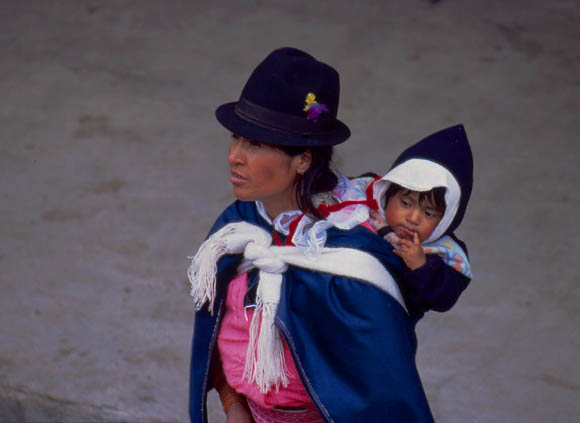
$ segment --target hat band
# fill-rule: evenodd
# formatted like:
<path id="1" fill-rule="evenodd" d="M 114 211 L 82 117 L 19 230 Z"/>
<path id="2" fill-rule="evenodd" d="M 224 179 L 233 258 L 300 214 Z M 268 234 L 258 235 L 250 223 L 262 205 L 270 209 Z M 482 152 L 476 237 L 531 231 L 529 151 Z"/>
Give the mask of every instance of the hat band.
<path id="1" fill-rule="evenodd" d="M 332 132 L 334 126 L 334 119 L 323 118 L 318 121 L 309 120 L 305 118 L 289 114 L 268 109 L 240 97 L 234 108 L 234 112 L 241 118 L 252 123 L 269 129 L 303 136 L 325 134 Z"/>

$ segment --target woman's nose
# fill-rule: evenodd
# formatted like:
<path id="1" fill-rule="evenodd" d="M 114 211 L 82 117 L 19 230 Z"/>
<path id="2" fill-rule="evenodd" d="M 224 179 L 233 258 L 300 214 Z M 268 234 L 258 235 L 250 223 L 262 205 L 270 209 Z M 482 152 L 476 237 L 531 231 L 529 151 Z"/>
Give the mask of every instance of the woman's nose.
<path id="1" fill-rule="evenodd" d="M 230 144 L 228 155 L 228 161 L 230 166 L 243 163 L 244 157 L 240 140 L 233 138 Z"/>

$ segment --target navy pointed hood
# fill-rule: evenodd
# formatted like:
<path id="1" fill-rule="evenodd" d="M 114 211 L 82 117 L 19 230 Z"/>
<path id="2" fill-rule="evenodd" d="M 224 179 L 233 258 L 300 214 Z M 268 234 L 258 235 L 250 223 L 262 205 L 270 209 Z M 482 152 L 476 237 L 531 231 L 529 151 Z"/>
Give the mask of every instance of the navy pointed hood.
<path id="1" fill-rule="evenodd" d="M 471 194 L 473 182 L 473 155 L 463 125 L 459 124 L 454 126 L 441 130 L 430 135 L 403 151 L 393 164 L 389 172 L 379 181 L 375 185 L 374 196 L 384 208 L 385 202 L 383 197 L 390 183 L 395 183 L 411 190 L 420 191 L 427 191 L 437 187 L 446 187 L 445 197 L 446 211 L 441 221 L 426 242 L 432 241 L 455 230 L 462 221 Z"/>

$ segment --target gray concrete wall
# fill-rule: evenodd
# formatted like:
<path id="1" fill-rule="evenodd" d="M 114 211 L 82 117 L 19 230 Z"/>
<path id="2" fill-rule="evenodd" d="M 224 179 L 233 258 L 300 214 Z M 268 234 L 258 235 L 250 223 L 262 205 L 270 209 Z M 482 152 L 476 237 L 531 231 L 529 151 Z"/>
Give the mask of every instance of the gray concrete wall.
<path id="1" fill-rule="evenodd" d="M 0 421 L 81 421 L 187 421 L 188 357 L 193 315 L 186 276 L 187 256 L 193 254 L 216 215 L 232 198 L 225 157 L 229 134 L 212 117 L 216 105 L 236 99 L 252 68 L 273 48 L 293 44 L 338 68 L 342 81 L 341 117 L 351 128 L 354 136 L 338 149 L 340 169 L 348 175 L 370 170 L 382 172 L 405 146 L 436 130 L 458 122 L 465 123 L 475 155 L 475 185 L 470 207 L 458 235 L 468 242 L 475 276 L 471 285 L 452 312 L 427 315 L 418 327 L 418 364 L 434 414 L 440 422 L 572 422 L 580 412 L 580 283 L 576 254 L 580 249 L 578 219 L 580 76 L 580 4 L 576 1 L 366 1 L 152 1 L 56 0 L 50 2 L 5 0 L 0 3 L 0 284 Z M 211 398 L 211 422 L 224 421 L 215 397 Z"/>

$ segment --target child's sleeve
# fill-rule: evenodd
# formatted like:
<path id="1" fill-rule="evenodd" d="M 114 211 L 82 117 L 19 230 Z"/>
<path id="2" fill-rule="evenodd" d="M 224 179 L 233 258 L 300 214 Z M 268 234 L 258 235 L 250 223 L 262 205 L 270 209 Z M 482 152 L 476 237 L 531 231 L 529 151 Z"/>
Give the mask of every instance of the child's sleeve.
<path id="1" fill-rule="evenodd" d="M 426 264 L 415 270 L 409 270 L 405 273 L 403 282 L 400 287 L 407 306 L 409 310 L 412 314 L 422 314 L 429 310 L 433 310 L 441 312 L 448 311 L 457 301 L 459 297 L 468 285 L 471 278 L 456 270 L 448 264 L 444 262 L 442 258 L 435 254 L 426 254 Z"/>

